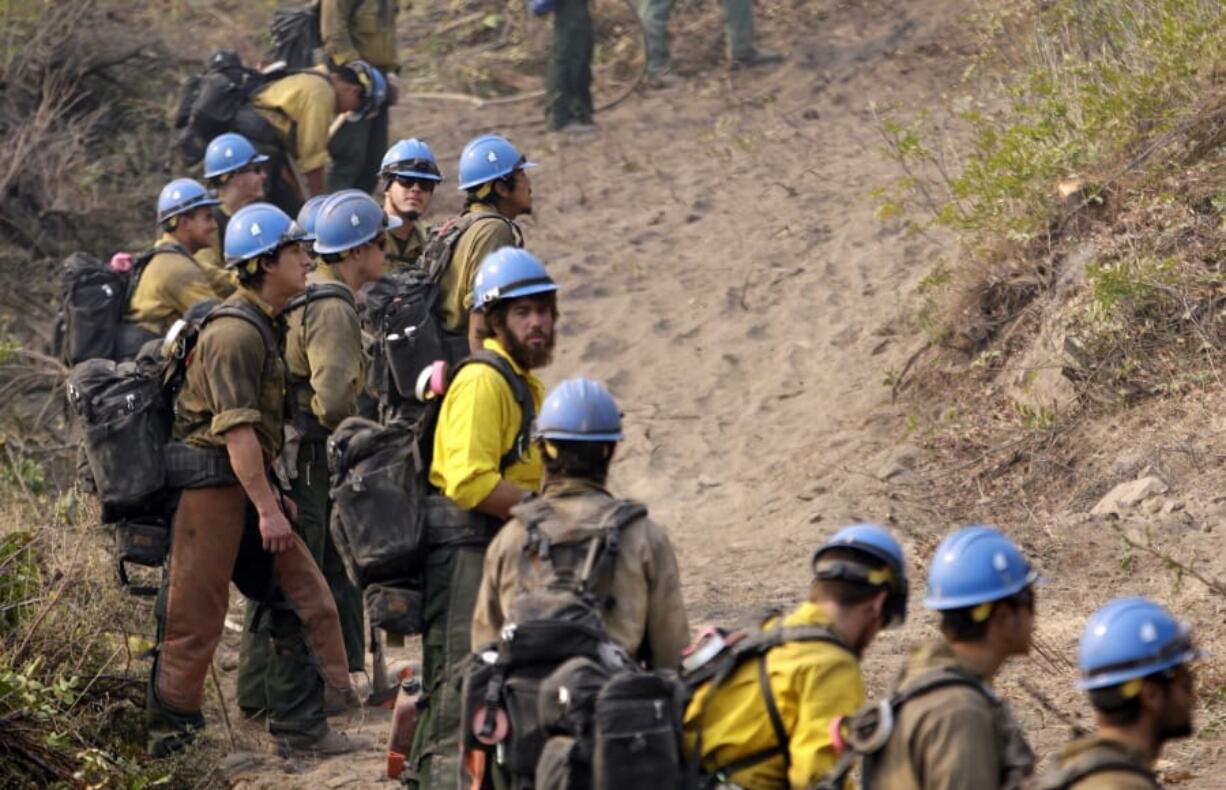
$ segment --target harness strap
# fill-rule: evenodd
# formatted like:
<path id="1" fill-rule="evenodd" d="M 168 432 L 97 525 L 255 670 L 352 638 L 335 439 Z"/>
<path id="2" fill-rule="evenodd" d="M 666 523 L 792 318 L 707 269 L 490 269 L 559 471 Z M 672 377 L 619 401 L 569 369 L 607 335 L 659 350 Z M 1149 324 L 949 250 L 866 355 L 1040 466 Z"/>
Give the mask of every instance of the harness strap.
<path id="1" fill-rule="evenodd" d="M 358 315 L 357 302 L 351 290 L 345 284 L 337 282 L 310 283 L 305 290 L 291 299 L 285 310 L 285 314 L 301 309 L 303 313 L 300 329 L 302 346 L 306 349 L 310 305 L 314 302 L 326 299 L 337 299 L 344 302 Z M 288 405 L 292 417 L 298 428 L 306 433 L 313 427 L 318 427 L 318 419 L 307 410 L 303 410 L 299 402 L 299 396 L 304 392 L 310 392 L 310 377 L 295 375 L 286 364 L 286 371 L 289 393 Z M 308 425 L 310 421 L 316 422 L 315 426 Z"/>
<path id="2" fill-rule="evenodd" d="M 195 261 L 192 255 L 182 244 L 176 243 L 163 244 L 157 245 L 137 255 L 133 260 L 129 274 L 128 285 L 125 298 L 125 304 L 129 304 L 137 289 L 140 280 L 149 262 L 159 254 L 168 253 L 176 253 Z"/>
<path id="3" fill-rule="evenodd" d="M 500 459 L 500 472 L 504 473 L 511 465 L 527 459 L 531 441 L 531 429 L 536 417 L 535 407 L 528 384 L 513 368 L 508 360 L 500 355 L 485 349 L 473 353 L 457 365 L 452 375 L 453 379 L 464 366 L 474 363 L 486 364 L 498 371 L 507 383 L 521 412 L 521 420 L 519 430 L 512 446 Z"/>
<path id="4" fill-rule="evenodd" d="M 509 226 L 516 240 L 515 246 L 523 247 L 522 232 L 514 221 L 501 214 L 493 212 L 472 212 L 450 220 L 439 229 L 439 234 L 422 248 L 422 258 L 426 255 L 427 248 L 436 242 L 444 245 L 447 250 L 447 255 L 433 255 L 429 261 L 430 267 L 427 273 L 430 280 L 437 283 L 450 264 L 455 247 L 464 233 L 479 221 L 487 220 L 500 220 Z"/>

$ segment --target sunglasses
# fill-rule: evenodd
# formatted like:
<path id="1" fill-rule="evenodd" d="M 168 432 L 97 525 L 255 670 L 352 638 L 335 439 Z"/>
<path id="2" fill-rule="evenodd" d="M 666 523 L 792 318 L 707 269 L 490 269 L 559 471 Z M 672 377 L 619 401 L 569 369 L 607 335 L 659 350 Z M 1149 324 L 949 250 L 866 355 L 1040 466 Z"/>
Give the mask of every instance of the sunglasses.
<path id="1" fill-rule="evenodd" d="M 409 189 L 415 185 L 424 192 L 433 192 L 437 183 L 430 179 L 421 178 L 413 176 L 408 176 L 398 175 L 394 177 L 394 181 L 401 186 Z"/>
<path id="2" fill-rule="evenodd" d="M 234 175 L 240 175 L 250 173 L 257 173 L 262 171 L 261 164 L 251 163 L 240 168 L 234 171 Z"/>

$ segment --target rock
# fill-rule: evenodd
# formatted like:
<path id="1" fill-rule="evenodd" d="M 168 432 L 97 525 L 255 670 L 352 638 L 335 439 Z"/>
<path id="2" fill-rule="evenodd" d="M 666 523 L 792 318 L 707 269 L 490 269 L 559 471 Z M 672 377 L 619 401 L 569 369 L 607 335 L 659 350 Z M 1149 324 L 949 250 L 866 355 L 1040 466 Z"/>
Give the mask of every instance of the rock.
<path id="1" fill-rule="evenodd" d="M 1159 497 L 1152 497 L 1141 502 L 1141 510 L 1145 513 L 1151 515 L 1157 515 L 1163 508 L 1164 501 Z"/>
<path id="2" fill-rule="evenodd" d="M 1146 462 L 1147 456 L 1145 452 L 1138 450 L 1126 452 L 1121 454 L 1113 461 L 1111 469 L 1112 473 L 1118 477 L 1135 477 L 1137 473 Z"/>
<path id="3" fill-rule="evenodd" d="M 1165 515 L 1169 515 L 1184 509 L 1184 503 L 1177 500 L 1168 500 L 1163 504 L 1161 512 Z"/>
<path id="4" fill-rule="evenodd" d="M 697 483 L 700 489 L 719 487 L 721 483 L 706 475 L 699 475 L 697 479 Z"/>
<path id="5" fill-rule="evenodd" d="M 232 672 L 238 668 L 238 656 L 233 654 L 227 654 L 219 659 L 218 665 L 220 670 L 227 673 Z"/>
<path id="6" fill-rule="evenodd" d="M 1168 485 L 1161 479 L 1155 476 L 1150 476 L 1119 484 L 1099 501 L 1090 512 L 1095 515 L 1120 514 L 1121 510 L 1133 507 L 1148 498 L 1165 493 L 1169 490 Z"/>
<path id="7" fill-rule="evenodd" d="M 888 480 L 910 471 L 914 469 L 922 452 L 920 448 L 912 444 L 904 444 L 895 445 L 885 457 L 878 469 L 877 476 L 882 480 Z"/>
<path id="8" fill-rule="evenodd" d="M 347 773 L 333 778 L 325 782 L 325 786 L 334 789 L 357 783 L 358 779 L 356 775 Z"/>

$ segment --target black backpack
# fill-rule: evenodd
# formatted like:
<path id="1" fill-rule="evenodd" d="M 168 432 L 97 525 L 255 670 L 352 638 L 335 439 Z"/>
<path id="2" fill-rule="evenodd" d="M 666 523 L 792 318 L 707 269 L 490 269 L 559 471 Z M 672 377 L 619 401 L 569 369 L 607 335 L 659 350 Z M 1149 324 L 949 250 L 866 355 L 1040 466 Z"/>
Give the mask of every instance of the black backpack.
<path id="1" fill-rule="evenodd" d="M 371 349 L 372 358 L 368 376 L 368 389 L 378 394 L 386 409 L 392 412 L 413 399 L 417 380 L 422 370 L 440 359 L 452 365 L 468 355 L 468 337 L 445 331 L 439 313 L 440 281 L 451 261 L 458 240 L 473 224 L 481 220 L 494 219 L 508 223 L 520 239 L 518 228 L 510 219 L 496 213 L 470 213 L 448 222 L 434 234 L 424 247 L 416 266 L 380 279 L 367 291 L 367 309 L 365 322 L 374 339 Z"/>
<path id="2" fill-rule="evenodd" d="M 159 346 L 145 349 L 135 360 L 119 363 L 104 359 L 91 359 L 73 368 L 67 382 L 68 403 L 83 425 L 83 447 L 88 469 L 102 506 L 103 523 L 116 523 L 117 572 L 123 586 L 129 586 L 124 562 L 157 567 L 164 558 L 168 540 L 158 540 L 158 530 L 168 532 L 168 513 L 176 476 L 193 471 L 181 469 L 182 453 L 174 455 L 178 463 L 169 463 L 175 402 L 203 326 L 222 316 L 240 317 L 258 328 L 271 354 L 279 354 L 276 338 L 265 315 L 245 302 L 217 304 L 213 302 L 195 305 L 168 342 L 168 352 L 164 357 Z"/>
<path id="3" fill-rule="evenodd" d="M 280 139 L 275 127 L 256 111 L 251 104 L 252 98 L 270 82 L 290 74 L 288 70 L 278 70 L 267 73 L 245 66 L 237 52 L 217 51 L 209 58 L 205 73 L 188 77 L 181 88 L 179 101 L 174 120 L 174 127 L 180 130 L 177 144 L 186 165 L 193 166 L 202 159 L 209 141 L 225 132 L 239 132 L 255 145 L 280 146 Z"/>
<path id="4" fill-rule="evenodd" d="M 190 252 L 178 244 L 157 245 L 133 257 L 131 269 L 126 272 L 117 271 L 88 253 L 76 252 L 66 258 L 61 265 L 61 307 L 55 330 L 55 351 L 69 367 L 93 359 L 123 360 L 133 358 L 145 340 L 151 339 L 152 335 L 124 322 L 124 316 L 140 278 L 150 260 L 157 254 L 174 251 L 191 258 Z"/>
<path id="5" fill-rule="evenodd" d="M 274 11 L 270 30 L 271 46 L 268 58 L 269 63 L 281 63 L 292 69 L 305 69 L 315 65 L 315 52 L 323 45 L 321 29 L 321 0 L 312 0 L 299 8 L 280 8 Z"/>
<path id="6" fill-rule="evenodd" d="M 528 531 L 520 563 L 521 581 L 529 590 L 514 599 L 501 639 L 477 650 L 464 677 L 462 718 L 466 748 L 484 748 L 497 743 L 513 788 L 535 787 L 537 766 L 555 718 L 567 719 L 567 712 L 542 717 L 542 686 L 557 669 L 579 657 L 587 660 L 597 678 L 633 669 L 633 660 L 607 636 L 600 615 L 602 595 L 607 596 L 618 554 L 621 529 L 646 515 L 646 508 L 638 503 L 616 499 L 602 513 L 591 534 L 571 543 L 551 542 L 538 528 L 554 511 L 546 500 L 536 498 L 513 509 L 513 515 L 523 521 Z"/>

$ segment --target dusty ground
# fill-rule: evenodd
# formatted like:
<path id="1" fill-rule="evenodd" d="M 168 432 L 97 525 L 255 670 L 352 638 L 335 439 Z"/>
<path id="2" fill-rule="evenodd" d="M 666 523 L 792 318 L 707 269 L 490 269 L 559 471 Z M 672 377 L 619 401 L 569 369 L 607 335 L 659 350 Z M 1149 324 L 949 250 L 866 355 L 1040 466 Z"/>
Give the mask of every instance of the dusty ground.
<path id="1" fill-rule="evenodd" d="M 905 427 L 913 410 L 940 412 L 940 402 L 892 403 L 883 378 L 902 367 L 923 340 L 907 321 L 915 284 L 941 249 L 938 241 L 909 238 L 874 218 L 868 190 L 894 174 L 880 155 L 872 105 L 921 106 L 954 85 L 962 67 L 955 24 L 970 4 L 961 0 L 761 3 L 760 43 L 787 52 L 790 61 L 776 70 L 731 75 L 717 65 L 720 16 L 711 8 L 674 48 L 683 81 L 675 88 L 637 95 L 598 119 L 602 129 L 592 136 L 560 139 L 543 133 L 532 104 L 482 110 L 456 103 L 408 101 L 394 115 L 393 136 L 420 136 L 434 145 L 449 179 L 436 197 L 435 219 L 459 209 L 452 164 L 465 140 L 478 132 L 503 128 L 541 167 L 532 172 L 537 214 L 524 223 L 529 247 L 541 255 L 562 284 L 560 353 L 546 380 L 581 374 L 606 380 L 626 413 L 628 436 L 612 485 L 620 493 L 642 499 L 670 530 L 680 557 L 691 621 L 725 620 L 768 604 L 790 605 L 803 595 L 811 550 L 838 526 L 864 518 L 892 524 L 903 533 L 916 568 L 912 601 L 919 599 L 923 564 L 942 533 L 970 518 L 1000 523 L 1037 557 L 1051 583 L 1040 593 L 1039 651 L 1008 669 L 1000 685 L 1043 755 L 1068 735 L 1063 725 L 1019 687 L 1026 679 L 1069 715 L 1085 719 L 1085 708 L 1071 686 L 1077 633 L 1091 609 L 1123 591 L 1160 595 L 1204 629 L 1220 630 L 1221 600 L 1187 577 L 1178 588 L 1160 561 L 1126 549 L 1105 521 L 1083 516 L 1106 486 L 1161 463 L 1178 499 L 1181 486 L 1204 494 L 1185 498 L 1158 533 L 1177 536 L 1180 556 L 1219 559 L 1212 527 L 1226 506 L 1212 501 L 1222 458 L 1213 452 L 1213 432 L 1226 429 L 1210 402 L 1189 400 L 1176 415 L 1154 406 L 1083 437 L 1085 449 L 1061 500 L 1022 502 L 1003 489 L 972 502 L 942 494 L 966 482 L 957 462 L 932 457 Z M 291 775 L 271 757 L 234 777 L 247 787 L 355 787 L 378 783 L 382 754 L 325 762 Z M 1222 769 L 1221 706 L 1214 704 L 1201 723 L 1212 723 L 1208 736 L 1171 748 L 1168 781 L 1190 788 L 1213 788 Z M 933 633 L 931 620 L 916 606 L 906 629 L 881 636 L 866 664 L 871 689 L 889 684 L 908 642 Z M 387 715 L 377 711 L 353 728 L 383 740 Z M 260 749 L 259 730 L 243 724 L 237 733 L 242 748 Z M 1224 680 L 1211 666 L 1204 674 L 1206 693 L 1215 697 Z M 1138 465 L 1119 464 L 1126 451 L 1142 454 Z"/>

